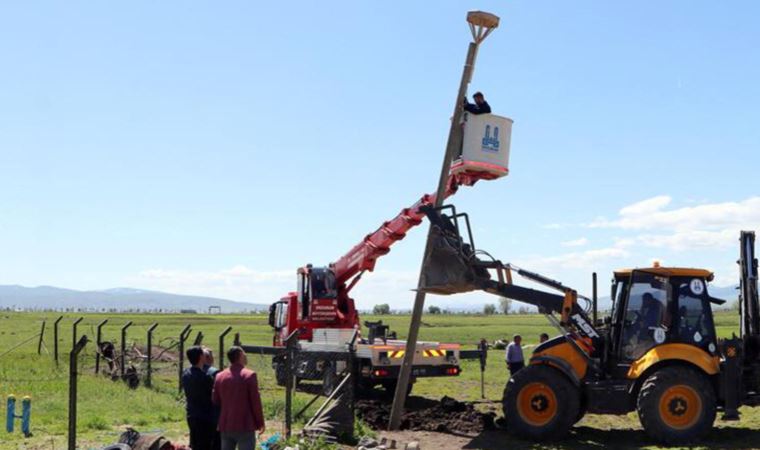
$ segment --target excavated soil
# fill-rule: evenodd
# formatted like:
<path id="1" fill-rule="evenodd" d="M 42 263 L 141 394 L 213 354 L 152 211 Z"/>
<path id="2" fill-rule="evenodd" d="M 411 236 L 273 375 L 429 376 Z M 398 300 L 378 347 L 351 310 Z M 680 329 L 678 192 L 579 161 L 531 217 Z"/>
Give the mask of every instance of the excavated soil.
<path id="1" fill-rule="evenodd" d="M 430 431 L 457 434 L 475 435 L 487 430 L 494 429 L 495 414 L 478 412 L 472 404 L 460 402 L 445 395 L 440 401 L 436 401 L 417 397 L 410 397 L 407 402 L 407 408 L 402 417 L 400 430 L 423 431 Z M 360 400 L 356 402 L 357 414 L 361 419 L 371 427 L 378 430 L 383 430 L 387 428 L 391 407 L 390 403 L 377 400 Z"/>

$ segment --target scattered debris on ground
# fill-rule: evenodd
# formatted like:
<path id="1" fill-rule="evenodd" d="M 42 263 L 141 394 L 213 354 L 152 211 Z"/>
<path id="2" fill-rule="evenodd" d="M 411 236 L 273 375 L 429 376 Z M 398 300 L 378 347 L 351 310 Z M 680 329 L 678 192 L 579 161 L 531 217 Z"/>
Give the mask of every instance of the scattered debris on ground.
<path id="1" fill-rule="evenodd" d="M 439 402 L 419 397 L 410 397 L 407 402 L 406 409 L 402 417 L 400 430 L 425 431 L 431 431 L 456 434 L 474 435 L 486 430 L 494 429 L 494 422 L 496 415 L 492 413 L 483 413 L 476 410 L 473 404 L 460 402 L 445 395 Z M 361 400 L 356 403 L 357 415 L 373 429 L 386 429 L 389 421 L 391 405 L 378 400 Z"/>

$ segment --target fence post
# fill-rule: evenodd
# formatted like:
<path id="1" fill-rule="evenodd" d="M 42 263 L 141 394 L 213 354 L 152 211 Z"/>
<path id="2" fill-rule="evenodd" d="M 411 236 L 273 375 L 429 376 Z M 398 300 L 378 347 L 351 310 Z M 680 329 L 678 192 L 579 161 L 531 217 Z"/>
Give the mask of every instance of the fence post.
<path id="1" fill-rule="evenodd" d="M 120 374 L 123 380 L 125 374 L 126 354 L 126 333 L 128 328 L 132 325 L 133 321 L 128 321 L 121 329 L 121 354 L 120 358 L 121 362 L 120 367 Z"/>
<path id="2" fill-rule="evenodd" d="M 78 339 L 77 332 L 78 324 L 83 321 L 84 317 L 79 318 L 73 322 L 72 329 L 72 333 L 73 337 L 72 342 L 72 348 L 73 348 L 77 345 Z"/>
<path id="3" fill-rule="evenodd" d="M 226 335 L 232 330 L 232 326 L 228 326 L 219 336 L 219 368 L 220 370 L 224 369 L 224 357 L 225 359 L 224 350 L 224 340 Z"/>
<path id="4" fill-rule="evenodd" d="M 191 325 L 187 324 L 185 328 L 181 332 L 179 336 L 179 357 L 178 380 L 178 389 L 181 393 L 182 387 L 182 375 L 184 367 L 184 344 L 190 333 L 191 329 Z"/>
<path id="5" fill-rule="evenodd" d="M 204 337 L 204 336 L 201 330 L 197 334 L 195 339 L 193 345 L 197 346 L 201 345 Z"/>
<path id="6" fill-rule="evenodd" d="M 152 387 L 152 344 L 153 332 L 159 324 L 155 323 L 147 330 L 147 374 L 145 383 L 146 387 Z"/>
<path id="7" fill-rule="evenodd" d="M 77 410 L 77 359 L 79 354 L 87 343 L 87 336 L 83 335 L 77 343 L 76 342 L 69 355 L 69 400 L 68 423 L 68 450 L 76 450 L 76 432 Z"/>
<path id="8" fill-rule="evenodd" d="M 54 322 L 54 359 L 57 366 L 59 362 L 59 324 L 63 318 L 63 316 L 59 316 Z"/>
<path id="9" fill-rule="evenodd" d="M 482 338 L 479 344 L 480 352 L 480 367 L 481 389 L 481 398 L 485 400 L 485 385 L 484 376 L 486 368 L 487 360 L 488 344 L 486 339 Z"/>
<path id="10" fill-rule="evenodd" d="M 234 338 L 234 345 L 236 346 L 241 346 L 240 333 L 235 333 Z"/>
<path id="11" fill-rule="evenodd" d="M 95 374 L 99 373 L 101 354 L 102 332 L 102 328 L 108 321 L 108 319 L 104 319 L 97 325 L 96 338 L 96 353 L 95 370 Z"/>
<path id="12" fill-rule="evenodd" d="M 38 343 L 38 350 L 37 348 L 38 356 L 39 354 L 40 356 L 44 338 L 44 334 L 46 325 L 46 321 L 44 319 L 42 322 L 40 335 Z"/>
<path id="13" fill-rule="evenodd" d="M 293 372 L 296 349 L 296 345 L 298 341 L 298 330 L 294 330 L 288 337 L 286 341 L 286 394 L 285 417 L 286 422 L 285 427 L 286 439 L 291 438 L 292 424 L 292 398 L 294 386 L 294 374 Z"/>

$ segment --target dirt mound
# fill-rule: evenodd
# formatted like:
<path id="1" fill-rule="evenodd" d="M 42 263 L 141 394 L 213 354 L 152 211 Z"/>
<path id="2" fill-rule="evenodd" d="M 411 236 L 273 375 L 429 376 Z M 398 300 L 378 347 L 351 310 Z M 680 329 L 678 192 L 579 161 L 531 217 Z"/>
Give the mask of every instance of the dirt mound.
<path id="1" fill-rule="evenodd" d="M 435 401 L 412 396 L 407 402 L 407 409 L 402 417 L 401 430 L 446 432 L 444 433 L 476 435 L 485 430 L 494 428 L 495 413 L 482 413 L 474 409 L 473 404 L 461 402 L 446 396 L 439 401 Z M 391 405 L 386 402 L 375 400 L 359 400 L 356 404 L 358 416 L 373 429 L 386 429 L 389 421 Z"/>

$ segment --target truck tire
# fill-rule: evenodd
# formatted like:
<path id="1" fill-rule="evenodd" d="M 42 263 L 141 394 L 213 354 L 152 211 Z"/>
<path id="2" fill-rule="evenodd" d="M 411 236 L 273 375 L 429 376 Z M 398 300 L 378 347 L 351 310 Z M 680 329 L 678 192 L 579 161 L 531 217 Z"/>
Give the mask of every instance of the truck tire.
<path id="1" fill-rule="evenodd" d="M 391 399 L 395 396 L 395 393 L 397 385 L 397 380 L 389 380 L 391 381 L 386 381 L 382 383 L 384 397 Z M 409 380 L 407 387 L 406 396 L 408 397 L 411 393 L 414 385 L 414 381 Z"/>
<path id="2" fill-rule="evenodd" d="M 325 397 L 329 397 L 337 387 L 339 383 L 338 377 L 336 373 L 333 365 L 329 364 L 325 364 L 323 368 L 322 389 L 322 393 Z"/>
<path id="3" fill-rule="evenodd" d="M 646 378 L 639 392 L 637 400 L 637 410 L 640 421 L 646 433 L 656 441 L 669 445 L 683 445 L 699 439 L 711 429 L 716 416 L 716 396 L 712 385 L 706 376 L 690 368 L 671 366 L 658 370 Z"/>
<path id="4" fill-rule="evenodd" d="M 276 381 L 277 385 L 282 387 L 286 386 L 287 378 L 286 369 L 283 363 L 275 363 L 275 373 Z"/>
<path id="5" fill-rule="evenodd" d="M 561 372 L 549 366 L 543 365 L 529 365 L 515 374 L 506 384 L 503 400 L 503 409 L 509 433 L 531 440 L 556 440 L 567 434 L 579 415 L 580 407 L 580 391 Z"/>

